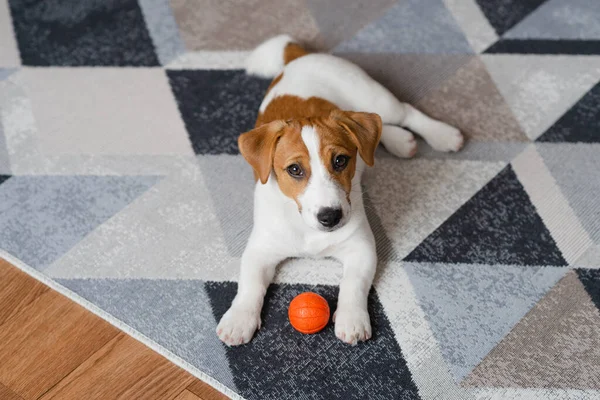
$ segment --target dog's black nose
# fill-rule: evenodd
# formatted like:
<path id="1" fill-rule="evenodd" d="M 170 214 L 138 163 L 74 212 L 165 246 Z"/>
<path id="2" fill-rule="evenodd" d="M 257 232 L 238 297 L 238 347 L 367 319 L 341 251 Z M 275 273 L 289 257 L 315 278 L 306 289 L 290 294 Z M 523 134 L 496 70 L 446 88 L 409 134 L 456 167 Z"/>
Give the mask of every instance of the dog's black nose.
<path id="1" fill-rule="evenodd" d="M 342 218 L 343 214 L 342 213 L 342 209 L 338 208 L 325 207 L 320 209 L 317 215 L 318 221 L 325 227 L 330 228 L 335 226 L 339 223 Z"/>

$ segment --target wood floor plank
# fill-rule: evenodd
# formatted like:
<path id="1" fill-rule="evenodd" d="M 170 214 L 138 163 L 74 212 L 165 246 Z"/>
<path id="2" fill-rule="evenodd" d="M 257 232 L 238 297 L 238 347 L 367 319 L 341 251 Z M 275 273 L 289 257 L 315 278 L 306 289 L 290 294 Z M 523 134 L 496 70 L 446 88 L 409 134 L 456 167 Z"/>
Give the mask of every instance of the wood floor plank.
<path id="1" fill-rule="evenodd" d="M 17 314 L 34 300 L 49 289 L 48 287 L 16 268 L 0 257 L 0 325 L 13 316 Z"/>
<path id="2" fill-rule="evenodd" d="M 0 399 L 5 400 L 23 400 L 22 398 L 12 391 L 0 383 Z"/>
<path id="3" fill-rule="evenodd" d="M 207 384 L 193 377 L 161 356 L 63 296 L 6 262 L 0 258 L 0 383 L 0 400 L 8 400 L 53 399 L 166 399 L 189 400 L 222 400 L 228 398 Z"/>
<path id="4" fill-rule="evenodd" d="M 119 334 L 44 395 L 40 400 L 75 399 L 172 399 L 179 394 L 195 379 L 188 373 L 141 343 L 123 333 Z"/>
<path id="5" fill-rule="evenodd" d="M 200 380 L 196 379 L 186 388 L 190 391 L 203 400 L 227 400 L 230 398 L 215 389 L 211 386 Z"/>
<path id="6" fill-rule="evenodd" d="M 204 400 L 194 394 L 188 390 L 185 390 L 181 392 L 174 400 Z"/>
<path id="7" fill-rule="evenodd" d="M 37 398 L 66 376 L 84 361 L 118 334 L 118 330 L 72 301 L 52 290 L 48 290 L 36 299 L 19 313 L 0 326 L 0 382 L 26 400 Z"/>

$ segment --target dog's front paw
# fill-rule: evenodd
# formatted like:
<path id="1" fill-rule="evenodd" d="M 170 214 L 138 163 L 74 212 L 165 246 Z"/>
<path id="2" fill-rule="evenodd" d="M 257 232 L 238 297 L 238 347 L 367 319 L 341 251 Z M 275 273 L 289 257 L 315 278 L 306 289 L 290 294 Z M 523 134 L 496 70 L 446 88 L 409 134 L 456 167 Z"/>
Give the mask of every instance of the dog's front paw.
<path id="1" fill-rule="evenodd" d="M 455 152 L 461 149 L 464 144 L 464 138 L 459 130 L 447 124 L 441 122 L 437 122 L 434 133 L 436 133 L 425 139 L 431 147 L 436 151 L 447 152 L 451 151 Z"/>
<path id="2" fill-rule="evenodd" d="M 360 341 L 365 341 L 371 338 L 371 327 L 369 315 L 367 310 L 357 306 L 351 307 L 338 307 L 337 311 L 334 314 L 333 318 L 335 322 L 335 333 L 338 338 L 344 342 L 355 346 Z"/>
<path id="3" fill-rule="evenodd" d="M 221 341 L 222 341 L 229 346 L 235 346 L 248 343 L 252 338 L 256 330 L 260 328 L 261 323 L 260 316 L 260 312 L 233 307 L 231 307 L 223 316 L 218 324 L 216 332 Z"/>

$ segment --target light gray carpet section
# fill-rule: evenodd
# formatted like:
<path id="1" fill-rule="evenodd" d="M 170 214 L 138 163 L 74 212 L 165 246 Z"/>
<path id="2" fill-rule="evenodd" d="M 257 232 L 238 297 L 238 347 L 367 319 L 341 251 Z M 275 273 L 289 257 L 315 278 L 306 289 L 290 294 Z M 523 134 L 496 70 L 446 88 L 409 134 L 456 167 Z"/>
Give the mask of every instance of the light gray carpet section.
<path id="1" fill-rule="evenodd" d="M 228 364 L 224 348 L 215 334 L 216 323 L 212 314 L 211 306 L 202 281 L 194 280 L 187 281 L 175 280 L 149 280 L 145 279 L 125 280 L 80 279 L 75 280 L 58 280 L 61 284 L 95 304 L 122 321 L 127 321 L 132 328 L 149 337 L 167 349 L 196 366 L 229 387 L 235 390 L 235 385 Z"/>
<path id="2" fill-rule="evenodd" d="M 335 51 L 342 52 L 357 52 L 376 53 L 380 52 L 403 53 L 436 53 L 440 54 L 467 53 L 474 53 L 464 35 L 449 12 L 440 0 L 405 0 L 398 3 L 387 11 L 385 15 L 362 29 L 351 39 L 336 46 Z"/>
<path id="3" fill-rule="evenodd" d="M 356 32 L 373 21 L 385 14 L 387 10 L 395 4 L 398 0 L 355 0 L 350 2 L 345 0 L 332 0 L 327 2 L 320 0 L 306 0 L 306 4 L 310 9 L 320 30 L 322 44 L 326 49 L 330 49 L 346 38 L 352 37 Z"/>
<path id="4" fill-rule="evenodd" d="M 14 176 L 0 186 L 0 248 L 4 249 L 29 264 L 41 270 L 57 259 L 86 236 L 90 232 L 107 220 L 156 183 L 159 178 L 151 176 L 136 177 L 94 176 Z"/>
<path id="5" fill-rule="evenodd" d="M 600 181 L 599 177 L 600 165 L 600 143 L 591 145 L 579 144 L 560 144 L 550 145 L 541 143 L 536 145 L 537 149 L 561 190 L 584 227 L 595 242 L 600 244 L 600 209 L 598 209 L 598 193 L 600 193 Z"/>
<path id="6" fill-rule="evenodd" d="M 13 73 L 17 71 L 17 69 L 15 68 L 0 68 L 0 81 L 1 81 L 7 78 Z"/>
<path id="7" fill-rule="evenodd" d="M 419 141 L 419 145 L 418 156 L 429 159 L 445 159 L 462 160 L 485 161 L 502 161 L 509 162 L 524 150 L 530 144 L 522 142 L 506 142 L 494 143 L 482 141 L 470 141 L 466 143 L 464 148 L 460 152 L 454 153 L 441 153 L 435 151 L 423 141 Z"/>
<path id="8" fill-rule="evenodd" d="M 10 174 L 10 162 L 7 145 L 3 130 L 2 121 L 0 121 L 0 175 L 6 175 Z"/>
<path id="9" fill-rule="evenodd" d="M 158 57 L 162 65 L 167 64 L 181 54 L 185 53 L 185 46 L 179 32 L 179 30 L 171 9 L 169 0 L 139 0 L 139 4 L 143 14 Z"/>
<path id="10" fill-rule="evenodd" d="M 589 268 L 600 268 L 600 244 L 591 247 L 585 252 L 577 262 L 577 266 Z"/>
<path id="11" fill-rule="evenodd" d="M 197 164 L 191 164 L 177 173 L 167 176 L 126 208 L 85 237 L 73 250 L 47 268 L 47 273 L 56 278 L 77 277 L 114 278 L 231 279 L 237 274 L 238 267 L 228 268 L 230 260 L 217 217 L 213 209 L 210 195 L 204 184 L 201 172 Z"/>
<path id="12" fill-rule="evenodd" d="M 247 168 L 247 164 L 243 156 L 222 155 L 208 155 L 197 158 L 204 177 L 206 186 L 211 196 L 213 207 L 218 215 L 218 219 L 223 233 L 224 239 L 231 256 L 240 258 L 244 249 L 244 245 L 249 237 L 252 227 L 253 216 L 254 190 L 255 184 L 251 168 Z"/>
<path id="13" fill-rule="evenodd" d="M 460 382 L 481 360 L 510 330 L 541 297 L 566 273 L 568 268 L 503 266 L 471 265 L 427 264 L 407 263 L 405 267 L 416 292 L 420 304 L 440 345 L 444 356 L 452 368 L 455 378 Z"/>
<path id="14" fill-rule="evenodd" d="M 518 56 L 513 54 L 485 54 L 481 57 L 491 77 L 525 133 L 531 140 L 535 140 L 552 125 L 587 92 L 600 80 L 600 56 L 533 55 Z"/>
<path id="15" fill-rule="evenodd" d="M 596 0 L 549 0 L 505 34 L 505 38 L 526 39 L 581 39 L 596 40 L 600 39 L 600 3 Z"/>
<path id="16" fill-rule="evenodd" d="M 357 64 L 371 76 L 383 85 L 401 100 L 412 104 L 416 104 L 430 93 L 438 88 L 441 84 L 452 76 L 463 66 L 473 59 L 474 55 L 464 54 L 412 54 L 382 53 L 373 53 L 345 52 L 341 50 L 334 53 Z"/>

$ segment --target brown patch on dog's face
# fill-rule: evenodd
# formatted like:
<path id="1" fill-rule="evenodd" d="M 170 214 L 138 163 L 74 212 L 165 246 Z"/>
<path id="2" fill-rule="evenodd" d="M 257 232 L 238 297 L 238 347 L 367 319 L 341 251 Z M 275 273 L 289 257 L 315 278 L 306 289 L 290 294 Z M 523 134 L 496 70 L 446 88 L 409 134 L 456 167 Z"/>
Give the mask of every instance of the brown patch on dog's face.
<path id="1" fill-rule="evenodd" d="M 319 154 L 321 161 L 330 175 L 330 178 L 338 184 L 344 191 L 348 200 L 352 186 L 352 180 L 356 171 L 356 164 L 358 153 L 358 149 L 350 137 L 341 126 L 335 123 L 329 118 L 319 123 L 315 127 L 320 139 Z"/>
<path id="2" fill-rule="evenodd" d="M 286 121 L 276 120 L 241 135 L 238 140 L 240 151 L 253 168 L 255 173 L 255 178 L 265 184 L 268 180 L 270 173 L 274 172 L 278 184 L 282 192 L 297 203 L 299 210 L 302 208 L 297 197 L 303 192 L 310 178 L 311 173 L 309 152 L 302 139 L 301 134 L 302 125 L 300 121 Z"/>
<path id="3" fill-rule="evenodd" d="M 382 130 L 382 121 L 379 115 L 372 113 L 344 111 L 338 110 L 333 110 L 329 116 L 329 120 L 342 127 L 349 136 L 353 143 L 357 146 L 359 154 L 368 166 L 374 166 L 374 154 L 381 138 Z"/>
<path id="4" fill-rule="evenodd" d="M 266 183 L 271 173 L 276 146 L 280 138 L 288 128 L 288 124 L 284 121 L 276 120 L 240 135 L 238 139 L 238 146 L 241 154 L 252 167 L 255 175 L 255 179 L 260 180 L 262 184 Z"/>
<path id="5" fill-rule="evenodd" d="M 381 137 L 381 121 L 379 116 L 375 114 L 349 112 L 334 110 L 325 118 L 315 121 L 316 129 L 320 138 L 320 145 L 319 149 L 320 157 L 331 177 L 335 181 L 344 189 L 349 201 L 349 195 L 352 188 L 352 180 L 356 171 L 356 163 L 359 156 L 369 165 L 374 165 L 374 153 Z"/>
<path id="6" fill-rule="evenodd" d="M 294 200 L 306 223 L 316 229 L 331 231 L 345 224 L 351 211 L 350 196 L 352 189 L 352 180 L 355 176 L 358 157 L 362 158 L 368 166 L 374 163 L 374 152 L 381 135 L 381 119 L 375 114 L 349 112 L 334 110 L 325 115 L 307 118 L 278 119 L 262 125 L 240 136 L 238 141 L 241 153 L 253 167 L 257 178 L 265 185 L 272 172 L 280 189 L 285 196 Z M 329 210 L 338 213 L 333 224 L 331 218 L 325 218 L 322 213 Z"/>
<path id="7" fill-rule="evenodd" d="M 273 169 L 277 179 L 277 182 L 283 194 L 295 201 L 300 211 L 302 207 L 297 198 L 304 192 L 311 175 L 310 160 L 308 150 L 301 137 L 301 124 L 296 121 L 290 124 L 291 125 L 281 137 L 276 147 L 273 163 Z"/>

